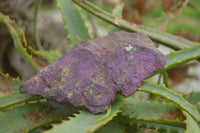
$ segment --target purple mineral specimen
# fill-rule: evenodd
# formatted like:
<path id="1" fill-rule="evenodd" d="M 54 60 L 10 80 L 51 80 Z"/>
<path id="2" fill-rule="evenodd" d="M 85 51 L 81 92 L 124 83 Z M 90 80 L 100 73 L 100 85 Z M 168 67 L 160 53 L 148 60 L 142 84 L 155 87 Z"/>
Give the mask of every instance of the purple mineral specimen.
<path id="1" fill-rule="evenodd" d="M 103 112 L 107 109 L 109 104 L 115 99 L 117 92 L 121 93 L 123 96 L 127 97 L 133 94 L 141 84 L 143 80 L 155 71 L 164 67 L 166 62 L 165 60 L 165 56 L 158 51 L 151 40 L 145 35 L 137 33 L 130 33 L 122 31 L 120 32 L 116 32 L 109 35 L 91 40 L 82 40 L 71 50 L 65 53 L 63 57 L 53 62 L 49 65 L 39 70 L 33 78 L 25 82 L 20 88 L 21 93 L 40 95 L 50 100 L 54 100 L 58 103 L 70 103 L 76 106 L 85 106 L 93 113 Z"/>

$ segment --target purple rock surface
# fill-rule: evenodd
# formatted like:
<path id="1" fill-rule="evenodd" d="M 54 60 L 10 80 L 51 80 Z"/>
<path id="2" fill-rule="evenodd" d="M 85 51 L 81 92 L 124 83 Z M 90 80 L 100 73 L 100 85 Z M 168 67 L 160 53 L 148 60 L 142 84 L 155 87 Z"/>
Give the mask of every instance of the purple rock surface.
<path id="1" fill-rule="evenodd" d="M 145 35 L 137 33 L 129 33 L 124 31 L 112 33 L 104 37 L 100 37 L 92 40 L 87 40 L 85 39 L 81 41 L 71 50 L 65 53 L 62 58 L 58 59 L 47 66 L 37 71 L 37 74 L 32 78 L 24 83 L 20 88 L 20 92 L 25 93 L 43 96 L 51 101 L 53 100 L 57 103 L 70 103 L 76 106 L 84 106 L 89 109 L 93 113 L 99 113 L 107 110 L 108 106 L 115 98 L 118 92 L 127 97 L 133 94 L 141 84 L 143 80 L 155 71 L 164 67 L 166 63 L 164 55 L 158 51 L 151 40 Z"/>

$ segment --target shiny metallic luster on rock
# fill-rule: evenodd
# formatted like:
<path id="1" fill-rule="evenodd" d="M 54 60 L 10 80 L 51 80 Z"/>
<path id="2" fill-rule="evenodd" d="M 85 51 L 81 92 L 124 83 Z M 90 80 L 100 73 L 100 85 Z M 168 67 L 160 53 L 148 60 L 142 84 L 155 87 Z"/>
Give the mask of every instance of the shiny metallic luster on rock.
<path id="1" fill-rule="evenodd" d="M 56 104 L 61 103 L 61 104 L 70 103 L 76 106 L 84 106 L 89 109 L 93 113 L 98 113 L 106 111 L 109 105 L 116 97 L 117 93 L 121 93 L 125 97 L 131 96 L 141 84 L 143 80 L 155 71 L 164 67 L 166 63 L 165 56 L 157 50 L 152 41 L 145 35 L 137 33 L 130 33 L 123 31 L 112 33 L 104 37 L 100 37 L 92 40 L 87 40 L 85 39 L 77 43 L 77 45 L 72 49 L 64 54 L 62 58 L 58 59 L 47 66 L 37 71 L 37 74 L 29 80 L 24 83 L 20 88 L 20 92 L 29 94 L 40 95 L 52 101 L 54 100 Z M 53 104 L 51 105 L 55 106 L 57 105 Z"/>

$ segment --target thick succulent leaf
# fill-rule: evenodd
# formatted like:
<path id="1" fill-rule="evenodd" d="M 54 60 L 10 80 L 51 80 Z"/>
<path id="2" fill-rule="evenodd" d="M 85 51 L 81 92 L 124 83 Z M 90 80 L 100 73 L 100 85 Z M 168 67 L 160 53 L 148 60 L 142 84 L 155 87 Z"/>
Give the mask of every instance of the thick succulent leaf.
<path id="1" fill-rule="evenodd" d="M 177 64 L 175 65 L 180 65 L 181 62 L 181 64 L 195 59 L 196 59 L 200 58 L 200 45 L 198 44 L 194 47 L 190 48 L 186 48 L 182 50 L 174 52 L 171 53 L 166 56 L 166 62 L 167 60 L 166 66 L 168 69 L 176 66 L 173 65 Z"/>
<path id="2" fill-rule="evenodd" d="M 16 107 L 12 109 L 4 110 L 1 112 L 0 113 L 0 132 L 3 133 L 14 133 L 29 132 L 37 127 L 44 125 L 46 125 L 54 122 L 58 122 L 63 118 L 71 116 L 76 111 L 75 108 L 71 106 L 70 104 L 68 108 L 61 108 L 57 109 L 50 107 L 47 103 L 41 102 L 37 102 L 39 103 L 25 104 L 19 107 Z"/>
<path id="3" fill-rule="evenodd" d="M 36 42 L 36 44 L 39 50 L 42 50 L 43 49 L 41 44 L 37 30 L 37 20 L 38 14 L 42 1 L 43 0 L 36 0 L 35 2 L 34 17 L 34 35 Z"/>
<path id="4" fill-rule="evenodd" d="M 164 131 L 176 133 L 184 133 L 185 129 L 184 124 L 181 123 L 177 121 L 159 120 L 161 121 L 155 120 L 146 120 L 142 119 L 130 118 L 127 116 L 119 115 L 114 119 L 117 121 L 121 123 L 131 125 L 129 126 L 134 126 L 140 129 L 140 128 L 145 127 L 147 128 L 158 129 L 162 131 Z"/>
<path id="5" fill-rule="evenodd" d="M 111 105 L 110 110 L 108 110 L 106 114 L 97 114 L 95 115 L 87 111 L 81 111 L 80 114 L 76 114 L 74 118 L 69 118 L 71 119 L 67 121 L 63 121 L 63 124 L 53 125 L 53 129 L 46 131 L 49 133 L 58 133 L 56 132 L 63 133 L 67 132 L 74 133 L 80 133 L 78 132 L 85 133 L 93 132 L 96 130 L 106 124 L 113 119 L 114 115 L 115 117 L 119 111 L 119 109 L 121 105 L 121 99 L 119 96 Z"/>
<path id="6" fill-rule="evenodd" d="M 184 112 L 184 113 L 186 117 L 185 124 L 186 122 L 186 129 L 185 133 L 200 133 L 200 127 L 199 123 L 198 123 L 186 112 Z"/>
<path id="7" fill-rule="evenodd" d="M 68 120 L 68 117 L 72 117 L 74 113 L 78 113 L 78 110 L 81 108 L 78 108 L 70 104 L 69 103 L 67 107 L 55 108 L 53 108 L 50 106 L 47 107 L 45 108 L 44 106 L 40 109 L 39 113 L 42 113 L 44 109 L 44 111 L 46 111 L 46 114 L 44 114 L 44 117 L 48 117 L 49 118 L 48 119 L 44 119 L 44 121 L 43 122 L 39 122 L 34 125 L 30 126 L 30 128 L 25 132 L 32 133 L 41 132 L 46 128 L 44 127 L 49 127 L 48 130 L 51 126 L 51 124 L 56 123 L 61 123 L 61 121 L 65 119 L 66 120 Z M 53 116 L 51 117 L 49 117 L 48 116 L 49 114 Z M 47 109 L 47 110 L 45 109 L 48 108 Z"/>
<path id="8" fill-rule="evenodd" d="M 126 21 L 113 16 L 110 14 L 97 7 L 88 1 L 86 0 L 81 0 L 83 1 L 77 0 L 72 0 L 73 2 L 90 12 L 94 15 L 102 19 L 103 20 L 108 22 L 120 28 L 121 29 L 132 32 L 136 32 L 144 34 L 151 38 L 154 41 L 162 44 L 177 50 L 180 49 L 182 49 L 186 47 L 192 47 L 196 45 L 195 43 L 190 41 L 183 38 L 178 37 L 167 33 L 161 32 L 151 28 L 140 25 L 132 24 Z"/>
<path id="9" fill-rule="evenodd" d="M 43 60 L 47 61 L 48 65 L 49 64 L 59 58 L 63 56 L 59 53 L 59 52 L 55 50 L 45 51 L 42 50 L 36 51 L 30 47 L 29 48 L 29 49 L 33 55 L 34 55 L 40 58 L 41 59 L 45 59 Z"/>
<path id="10" fill-rule="evenodd" d="M 32 56 L 30 56 L 27 52 L 26 48 L 23 48 L 27 46 L 25 36 L 23 32 L 18 25 L 7 16 L 6 16 L 0 12 L 0 20 L 1 24 L 2 22 L 7 26 L 10 33 L 13 39 L 14 43 L 14 45 L 16 49 L 22 58 L 23 59 L 25 60 L 27 64 L 28 64 L 35 70 L 37 70 L 36 64 L 34 62 L 32 58 Z"/>
<path id="11" fill-rule="evenodd" d="M 43 98 L 40 96 L 35 96 L 26 94 L 22 94 L 16 91 L 13 92 L 7 95 L 0 97 L 0 109 L 4 108 L 17 104 L 32 100 L 37 100 Z"/>
<path id="12" fill-rule="evenodd" d="M 119 118 L 117 118 L 119 122 L 120 121 L 129 124 L 133 124 L 137 126 L 138 127 L 139 126 L 151 128 L 156 129 L 163 129 L 172 131 L 181 130 L 179 131 L 184 131 L 185 127 L 185 124 L 180 121 L 179 119 L 183 120 L 183 117 L 181 113 L 178 109 L 178 107 L 173 104 L 160 103 L 156 102 L 158 103 L 147 101 L 142 101 L 136 98 L 130 97 L 125 99 L 124 100 L 124 101 L 120 110 L 121 110 L 121 112 Z M 121 118 L 124 117 L 126 118 Z"/>
<path id="13" fill-rule="evenodd" d="M 94 132 L 95 133 L 123 133 L 124 130 L 126 126 L 122 124 L 116 122 L 112 120 L 113 121 L 111 121 L 105 125 L 101 127 L 101 128 Z"/>
<path id="14" fill-rule="evenodd" d="M 41 108 L 45 108 L 46 106 L 46 105 L 42 103 L 37 103 L 39 104 L 27 104 L 21 107 L 18 107 L 12 110 L 13 109 L 4 112 L 0 112 L 0 132 L 5 133 L 12 133 L 16 132 L 17 133 L 24 132 L 30 128 L 30 127 L 35 125 L 36 124 L 40 121 L 40 122 L 44 121 L 40 118 L 42 118 L 42 114 L 38 113 L 38 112 Z"/>
<path id="15" fill-rule="evenodd" d="M 152 76 L 158 73 L 163 72 L 169 69 L 177 66 L 190 61 L 192 60 L 199 59 L 200 57 L 200 45 L 198 44 L 194 47 L 190 48 L 186 48 L 182 50 L 176 51 L 171 52 L 170 54 L 166 55 L 166 66 L 164 68 L 157 71 L 152 75 L 150 76 Z"/>
<path id="16" fill-rule="evenodd" d="M 91 39 L 91 37 L 88 32 L 88 30 L 85 26 L 84 21 L 81 17 L 80 11 L 77 8 L 74 3 L 70 0 L 57 0 L 58 5 L 60 8 L 62 15 L 63 20 L 64 22 L 65 28 L 67 31 L 69 40 L 70 40 L 72 48 L 78 42 L 83 39 Z"/>
<path id="17" fill-rule="evenodd" d="M 125 98 L 121 108 L 121 114 L 129 116 L 130 118 L 143 119 L 150 119 L 157 120 L 168 119 L 170 120 L 179 119 L 180 115 L 181 115 L 179 109 L 178 111 L 178 107 L 173 104 L 160 103 L 156 102 L 158 103 L 147 101 L 142 101 L 137 98 L 129 97 L 130 98 Z"/>
<path id="18" fill-rule="evenodd" d="M 37 51 L 32 48 L 33 47 L 28 47 L 28 49 L 31 53 L 33 55 L 38 57 L 38 59 L 43 60 L 47 63 L 45 64 L 50 64 L 51 63 L 57 59 L 61 58 L 62 56 L 63 55 L 56 50 L 52 50 L 48 51 L 40 50 Z"/>
<path id="19" fill-rule="evenodd" d="M 181 108 L 187 112 L 198 122 L 200 122 L 200 117 L 199 113 L 194 105 L 191 104 L 186 100 L 182 97 L 183 96 L 172 91 L 164 86 L 154 84 L 146 82 L 142 82 L 144 83 L 138 88 L 138 91 L 146 92 L 158 95 L 163 97 L 173 102 L 174 103 L 175 103 Z"/>
<path id="20" fill-rule="evenodd" d="M 200 98 L 200 92 L 192 92 L 192 93 L 184 95 L 184 98 L 192 104 L 194 104 L 197 108 L 200 113 L 200 101 L 199 96 Z"/>
<path id="21" fill-rule="evenodd" d="M 44 50 L 40 51 L 37 51 L 38 55 L 41 56 L 47 60 L 49 64 L 59 58 L 63 56 L 57 51 L 53 50 L 47 51 L 42 51 Z"/>
<path id="22" fill-rule="evenodd" d="M 118 18 L 122 18 L 122 13 L 124 5 L 122 4 L 118 4 L 114 9 L 112 13 L 112 15 L 118 17 Z M 120 28 L 117 27 L 113 25 L 111 25 L 109 31 L 109 33 L 120 31 Z"/>

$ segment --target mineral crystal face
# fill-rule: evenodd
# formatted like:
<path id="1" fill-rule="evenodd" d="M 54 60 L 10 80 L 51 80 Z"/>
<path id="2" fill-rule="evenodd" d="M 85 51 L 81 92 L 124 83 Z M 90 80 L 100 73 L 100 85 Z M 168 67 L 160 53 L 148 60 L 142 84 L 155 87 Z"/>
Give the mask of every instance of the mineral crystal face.
<path id="1" fill-rule="evenodd" d="M 62 58 L 58 59 L 51 64 L 37 71 L 37 74 L 32 78 L 24 83 L 20 88 L 20 92 L 42 96 L 52 101 L 56 101 L 53 103 L 62 103 L 60 104 L 70 103 L 76 106 L 84 106 L 89 109 L 93 113 L 99 113 L 107 110 L 108 106 L 115 98 L 118 92 L 127 97 L 133 94 L 141 84 L 143 80 L 155 71 L 164 67 L 166 63 L 165 56 L 158 51 L 151 40 L 145 35 L 137 33 L 130 33 L 122 31 L 120 32 L 116 32 L 109 35 L 91 40 L 82 40 L 71 50 L 65 53 Z M 57 105 L 53 104 L 51 105 L 55 106 Z"/>

